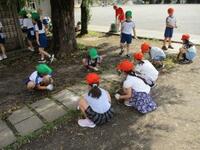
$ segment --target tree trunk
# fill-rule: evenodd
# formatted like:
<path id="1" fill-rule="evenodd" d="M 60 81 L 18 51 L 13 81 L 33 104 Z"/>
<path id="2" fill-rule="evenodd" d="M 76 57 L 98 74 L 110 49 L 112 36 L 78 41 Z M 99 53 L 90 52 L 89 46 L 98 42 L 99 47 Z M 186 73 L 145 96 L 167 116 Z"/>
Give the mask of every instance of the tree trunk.
<path id="1" fill-rule="evenodd" d="M 171 3 L 171 0 L 164 0 L 164 4 L 167 4 Z"/>
<path id="2" fill-rule="evenodd" d="M 50 0 L 51 4 L 52 23 L 53 25 L 53 45 L 54 53 L 55 53 L 57 57 L 61 57 L 62 58 L 67 56 L 77 48 L 77 47 L 74 22 L 74 0 Z"/>
<path id="3" fill-rule="evenodd" d="M 89 15 L 90 15 L 89 12 L 89 0 L 82 0 L 81 7 L 81 35 L 88 34 L 88 29 Z"/>

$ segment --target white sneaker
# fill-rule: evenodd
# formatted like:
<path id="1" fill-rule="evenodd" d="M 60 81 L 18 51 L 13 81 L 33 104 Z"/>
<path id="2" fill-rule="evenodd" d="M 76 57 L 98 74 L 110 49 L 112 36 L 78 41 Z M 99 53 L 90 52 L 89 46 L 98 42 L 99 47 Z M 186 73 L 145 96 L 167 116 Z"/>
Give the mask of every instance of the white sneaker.
<path id="1" fill-rule="evenodd" d="M 53 53 L 50 57 L 50 63 L 52 63 L 54 59 L 54 55 Z"/>
<path id="2" fill-rule="evenodd" d="M 79 119 L 78 122 L 79 126 L 84 127 L 94 128 L 96 126 L 91 120 L 87 119 Z"/>
<path id="3" fill-rule="evenodd" d="M 3 60 L 4 59 L 7 59 L 7 55 L 2 55 Z"/>
<path id="4" fill-rule="evenodd" d="M 33 52 L 35 51 L 34 48 L 28 47 L 28 51 L 29 50 Z"/>
<path id="5" fill-rule="evenodd" d="M 0 56 L 0 61 L 4 59 L 2 58 L 4 57 Z"/>
<path id="6" fill-rule="evenodd" d="M 128 107 L 129 107 L 133 106 L 128 102 L 130 101 L 124 101 L 124 105 Z"/>

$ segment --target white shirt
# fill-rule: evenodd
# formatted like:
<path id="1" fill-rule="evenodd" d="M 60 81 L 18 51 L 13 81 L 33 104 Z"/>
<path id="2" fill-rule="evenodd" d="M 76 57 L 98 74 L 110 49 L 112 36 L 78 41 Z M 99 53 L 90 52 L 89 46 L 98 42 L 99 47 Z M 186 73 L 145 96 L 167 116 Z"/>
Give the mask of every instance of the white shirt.
<path id="1" fill-rule="evenodd" d="M 28 29 L 34 28 L 34 26 L 31 19 L 27 18 L 26 18 L 24 19 L 23 20 L 23 27 L 26 27 Z"/>
<path id="2" fill-rule="evenodd" d="M 166 19 L 166 25 L 170 25 L 174 27 L 176 26 L 176 18 L 173 16 L 168 16 Z"/>
<path id="3" fill-rule="evenodd" d="M 151 47 L 150 53 L 151 55 L 151 59 L 155 59 L 156 57 L 163 56 L 161 57 L 166 58 L 166 55 L 163 50 L 157 47 Z"/>
<path id="4" fill-rule="evenodd" d="M 39 76 L 37 71 L 35 71 L 30 75 L 29 80 L 34 82 L 36 84 L 40 84 L 43 80 L 43 78 Z M 50 77 L 51 77 L 51 75 L 47 75 Z"/>
<path id="5" fill-rule="evenodd" d="M 123 87 L 126 88 L 132 88 L 134 91 L 139 92 L 144 92 L 148 94 L 149 94 L 150 90 L 151 89 L 149 85 L 145 84 L 143 80 L 139 78 L 134 76 L 128 75 L 126 79 L 123 84 Z"/>
<path id="6" fill-rule="evenodd" d="M 109 101 L 109 99 L 108 92 L 105 90 L 100 88 L 100 89 L 102 93 L 100 97 L 101 98 L 95 99 L 97 98 L 92 98 L 90 95 L 89 97 L 87 93 L 85 96 L 85 98 L 88 103 L 88 104 L 92 109 L 94 111 L 98 113 L 101 113 L 102 114 L 106 112 L 110 109 L 111 105 Z"/>
<path id="7" fill-rule="evenodd" d="M 3 26 L 1 22 L 0 23 L 0 31 L 3 27 Z"/>
<path id="8" fill-rule="evenodd" d="M 127 34 L 132 34 L 133 30 L 134 27 L 135 29 L 135 23 L 132 21 L 129 22 L 125 21 L 122 23 L 122 33 Z"/>
<path id="9" fill-rule="evenodd" d="M 35 26 L 35 31 L 39 32 L 39 34 L 41 34 L 45 33 L 45 28 L 43 24 L 42 25 L 42 29 L 40 31 L 38 25 L 36 23 L 35 25 L 34 28 Z"/>
<path id="10" fill-rule="evenodd" d="M 137 64 L 135 68 L 136 74 L 136 75 L 141 77 L 144 78 L 149 84 L 148 80 L 149 81 L 155 82 L 157 80 L 158 76 L 159 73 L 153 65 L 147 60 L 143 60 L 144 63 L 142 64 Z"/>

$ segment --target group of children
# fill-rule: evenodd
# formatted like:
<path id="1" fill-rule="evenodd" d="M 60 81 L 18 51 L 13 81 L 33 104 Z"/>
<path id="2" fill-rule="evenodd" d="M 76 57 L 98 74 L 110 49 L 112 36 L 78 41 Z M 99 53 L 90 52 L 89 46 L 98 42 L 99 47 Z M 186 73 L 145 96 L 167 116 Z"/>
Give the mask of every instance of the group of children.
<path id="1" fill-rule="evenodd" d="M 117 101 L 122 101 L 126 106 L 131 107 L 143 114 L 154 111 L 157 107 L 157 106 L 150 94 L 151 88 L 155 86 L 159 73 L 156 68 L 161 68 L 164 66 L 163 61 L 166 57 L 166 56 L 163 50 L 167 50 L 166 43 L 169 39 L 169 44 L 168 48 L 173 48 L 171 44 L 171 40 L 173 32 L 173 28 L 177 27 L 175 19 L 173 15 L 174 10 L 171 7 L 168 11 L 169 15 L 166 20 L 167 25 L 166 26 L 164 44 L 162 48 L 151 46 L 149 43 L 145 42 L 141 44 L 141 51 L 134 53 L 132 61 L 128 60 L 123 60 L 117 65 L 117 69 L 121 74 L 123 84 L 122 85 L 122 92 L 117 92 L 114 96 Z M 22 28 L 25 33 L 26 31 L 30 51 L 35 51 L 31 42 L 35 39 L 39 47 L 39 51 L 41 58 L 40 62 L 43 63 L 36 66 L 36 70 L 32 73 L 26 81 L 27 89 L 30 90 L 53 90 L 52 69 L 46 63 L 45 57 L 49 59 L 51 63 L 54 59 L 54 55 L 51 55 L 44 50 L 48 45 L 47 38 L 45 32 L 45 24 L 42 22 L 38 13 L 31 13 L 31 19 L 27 17 L 27 14 L 23 12 L 21 15 L 23 19 L 22 22 Z M 88 92 L 80 99 L 78 108 L 81 110 L 85 117 L 84 119 L 79 119 L 78 124 L 82 127 L 88 127 L 93 128 L 97 125 L 101 125 L 111 120 L 113 116 L 113 110 L 111 104 L 111 97 L 108 91 L 100 87 L 100 76 L 96 73 L 89 73 L 86 77 L 86 81 L 88 85 Z M 120 8 L 117 12 L 121 21 L 121 33 L 120 42 L 121 50 L 119 55 L 122 55 L 126 46 L 127 50 L 126 57 L 131 58 L 129 51 L 132 40 L 132 32 L 134 32 L 134 37 L 137 38 L 135 29 L 135 25 L 132 19 L 132 11 L 127 11 L 124 16 L 122 10 Z M 190 42 L 190 37 L 187 33 L 182 36 L 183 44 L 177 57 L 178 60 L 183 63 L 191 63 L 196 55 L 195 45 Z M 105 55 L 100 56 L 96 48 L 90 48 L 88 51 L 88 56 L 82 60 L 82 62 L 85 68 L 90 71 L 98 71 Z M 6 59 L 4 44 L 5 40 L 2 30 L 2 26 L 0 23 L 0 47 L 3 53 L 0 59 Z M 113 7 L 117 10 L 117 5 Z M 144 59 L 148 56 L 149 59 Z"/>

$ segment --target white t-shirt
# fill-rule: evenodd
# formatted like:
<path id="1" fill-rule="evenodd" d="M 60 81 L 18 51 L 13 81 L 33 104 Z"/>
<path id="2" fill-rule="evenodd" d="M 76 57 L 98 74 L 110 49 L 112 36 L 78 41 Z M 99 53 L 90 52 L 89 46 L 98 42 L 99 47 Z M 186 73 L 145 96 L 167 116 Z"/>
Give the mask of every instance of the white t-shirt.
<path id="1" fill-rule="evenodd" d="M 174 27 L 176 26 L 176 18 L 173 16 L 168 16 L 166 19 L 166 25 L 170 25 Z"/>
<path id="2" fill-rule="evenodd" d="M 149 85 L 145 84 L 143 80 L 139 78 L 134 76 L 128 75 L 126 79 L 123 84 L 123 87 L 126 88 L 132 88 L 134 91 L 139 92 L 144 92 L 148 94 L 149 94 L 150 90 L 151 89 Z"/>
<path id="3" fill-rule="evenodd" d="M 24 19 L 23 20 L 23 27 L 26 27 L 28 29 L 34 28 L 34 26 L 31 19 L 27 18 L 26 18 Z"/>
<path id="4" fill-rule="evenodd" d="M 0 23 L 0 31 L 3 27 L 3 26 L 1 22 Z"/>
<path id="5" fill-rule="evenodd" d="M 163 50 L 157 47 L 151 47 L 150 53 L 151 55 L 151 59 L 155 59 L 160 56 L 164 58 L 166 58 L 166 55 Z"/>
<path id="6" fill-rule="evenodd" d="M 110 109 L 111 105 L 109 101 L 109 99 L 108 92 L 105 90 L 100 88 L 100 89 L 102 93 L 100 97 L 101 98 L 95 99 L 97 98 L 92 98 L 90 95 L 89 97 L 87 93 L 85 96 L 85 98 L 88 103 L 88 104 L 92 109 L 94 111 L 98 113 L 101 113 L 102 114 L 106 112 Z"/>
<path id="7" fill-rule="evenodd" d="M 136 75 L 141 77 L 144 78 L 149 84 L 148 80 L 149 82 L 149 80 L 155 82 L 157 80 L 158 76 L 159 73 L 153 65 L 147 60 L 143 60 L 144 63 L 142 64 L 137 64 L 135 68 Z"/>
<path id="8" fill-rule="evenodd" d="M 34 82 L 36 84 L 40 84 L 43 80 L 43 78 L 39 76 L 37 71 L 35 71 L 30 75 L 29 80 Z M 50 77 L 51 77 L 51 75 L 47 75 Z"/>
<path id="9" fill-rule="evenodd" d="M 41 34 L 45 33 L 45 28 L 43 24 L 42 25 L 42 29 L 40 31 L 38 25 L 36 23 L 35 25 L 34 28 L 35 26 L 35 31 L 39 32 L 39 34 Z"/>
<path id="10" fill-rule="evenodd" d="M 125 21 L 122 23 L 122 33 L 127 34 L 132 34 L 133 30 L 134 27 L 135 29 L 135 23 L 132 21 L 129 22 Z"/>

